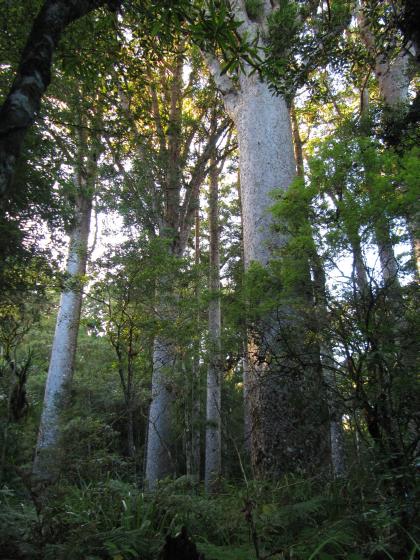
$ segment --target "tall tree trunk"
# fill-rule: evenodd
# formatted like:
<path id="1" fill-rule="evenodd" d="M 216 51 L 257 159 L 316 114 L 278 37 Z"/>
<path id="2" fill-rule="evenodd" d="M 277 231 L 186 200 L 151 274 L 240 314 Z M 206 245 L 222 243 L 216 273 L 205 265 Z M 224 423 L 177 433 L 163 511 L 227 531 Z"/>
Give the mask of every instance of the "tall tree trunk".
<path id="1" fill-rule="evenodd" d="M 173 462 L 170 448 L 172 431 L 172 421 L 171 410 L 174 397 L 171 382 L 171 375 L 175 367 L 176 355 L 172 342 L 157 335 L 154 342 L 151 402 L 149 411 L 147 445 L 145 476 L 149 490 L 155 490 L 158 481 L 173 473 Z"/>
<path id="2" fill-rule="evenodd" d="M 234 82 L 223 72 L 216 58 L 210 54 L 205 54 L 207 62 L 224 99 L 225 106 L 236 126 L 238 135 L 241 196 L 243 216 L 244 258 L 246 270 L 254 261 L 265 267 L 273 255 L 287 240 L 273 231 L 270 210 L 273 203 L 270 194 L 274 189 L 287 189 L 296 174 L 289 112 L 284 98 L 271 92 L 268 83 L 262 81 L 256 73 L 249 75 L 242 71 L 239 75 L 239 83 Z M 316 470 L 318 463 L 325 463 L 325 447 L 327 443 L 327 435 L 323 443 L 323 428 L 317 433 L 303 420 L 297 407 L 293 404 L 298 392 L 306 391 L 306 382 L 298 388 L 292 381 L 293 376 L 287 363 L 284 350 L 279 349 L 282 328 L 269 317 L 264 331 L 251 338 L 248 350 L 247 391 L 251 420 L 251 459 L 255 475 L 263 477 L 276 476 L 310 465 Z M 243 10 L 238 18 L 245 22 L 240 28 L 252 26 Z M 322 405 L 318 396 L 312 400 L 313 406 Z M 230 2 L 238 7 L 242 2 Z M 307 428 L 313 432 L 304 434 Z"/>
<path id="3" fill-rule="evenodd" d="M 183 257 L 192 231 L 195 211 L 198 206 L 199 191 L 208 173 L 209 160 L 219 138 L 227 130 L 227 119 L 220 119 L 217 106 L 206 113 L 206 126 L 204 132 L 200 127 L 202 123 L 198 121 L 191 130 L 183 129 L 185 119 L 183 113 L 185 95 L 190 88 L 185 88 L 182 79 L 185 54 L 181 45 L 178 54 L 174 57 L 169 80 L 166 84 L 165 93 L 159 103 L 156 94 L 156 90 L 152 91 L 153 111 L 157 125 L 160 142 L 160 156 L 165 165 L 163 187 L 164 208 L 161 218 L 162 225 L 160 235 L 168 243 L 171 256 Z M 176 345 L 171 341 L 160 338 L 155 341 L 155 352 L 152 385 L 152 399 L 149 422 L 146 470 L 146 477 L 150 489 L 154 489 L 159 479 L 169 474 L 171 469 L 170 452 L 170 445 L 171 405 L 171 380 L 168 376 L 176 361 Z M 160 124 L 164 121 L 160 113 L 161 107 L 168 107 L 166 134 Z M 166 278 L 161 284 L 161 288 L 171 294 L 173 278 Z M 171 318 L 172 309 L 161 309 L 160 316 L 167 320 Z M 187 165 L 186 169 L 182 167 L 194 152 L 193 165 Z M 205 143 L 201 135 L 199 141 L 197 134 L 205 133 Z M 197 147 L 200 148 L 197 156 Z"/>
<path id="4" fill-rule="evenodd" d="M 192 394 L 192 422 L 191 445 L 191 473 L 198 481 L 200 478 L 200 463 L 201 431 L 200 427 L 201 405 L 201 389 L 200 366 L 200 338 L 197 338 L 194 348 L 193 365 Z M 198 207 L 195 212 L 195 264 L 198 269 L 200 262 L 200 210 Z M 200 333 L 200 311 L 198 307 L 196 319 L 197 323 L 197 333 Z M 199 282 L 197 282 L 195 293 L 197 304 L 199 300 Z"/>
<path id="5" fill-rule="evenodd" d="M 238 133 L 241 198 L 243 222 L 244 263 L 246 271 L 254 261 L 266 267 L 274 252 L 283 242 L 271 230 L 272 220 L 269 209 L 272 204 L 271 192 L 276 188 L 287 189 L 295 175 L 295 169 L 289 115 L 285 100 L 279 96 L 274 96 L 265 82 L 261 82 L 256 75 L 249 77 L 242 74 L 240 98 L 233 114 Z M 251 422 L 251 460 L 255 474 L 262 477 L 279 475 L 290 468 L 291 458 L 288 449 L 293 456 L 295 448 L 290 439 L 290 426 L 293 422 L 294 413 L 288 406 L 288 384 L 281 370 L 282 366 L 278 364 L 273 368 L 268 366 L 265 355 L 273 350 L 274 343 L 269 326 L 268 331 L 257 334 L 257 338 L 263 340 L 265 348 L 251 337 L 247 355 L 248 369 L 247 390 Z M 266 322 L 272 323 L 269 317 Z"/>
<path id="6" fill-rule="evenodd" d="M 80 125 L 76 130 L 77 135 L 76 144 L 74 180 L 76 206 L 73 226 L 69 234 L 69 242 L 65 284 L 60 300 L 46 385 L 41 419 L 32 473 L 39 479 L 52 480 L 60 469 L 60 441 L 61 435 L 60 418 L 68 396 L 69 385 L 72 381 L 82 302 L 83 284 L 88 258 L 88 244 L 93 200 L 98 174 L 98 159 L 102 148 L 97 137 L 89 139 L 83 116 L 78 112 L 77 117 L 80 121 Z"/>
<path id="7" fill-rule="evenodd" d="M 405 49 L 398 53 L 395 59 L 391 61 L 389 53 L 383 52 L 376 42 L 375 38 L 363 13 L 364 0 L 359 11 L 359 21 L 362 38 L 370 54 L 374 60 L 374 65 L 373 69 L 379 86 L 379 93 L 392 119 L 394 112 L 398 114 L 402 111 L 408 111 L 409 91 L 410 80 L 409 75 L 409 52 Z M 388 224 L 378 219 L 375 225 L 375 234 L 382 271 L 383 280 L 387 285 L 398 284 L 398 263 L 395 255 Z M 418 237 L 418 231 L 414 225 L 417 217 L 410 217 L 408 226 L 411 233 L 414 232 L 414 238 L 413 249 L 416 266 L 420 263 L 420 241 L 415 237 Z M 363 103 L 363 110 L 368 109 L 368 103 Z M 419 274 L 419 268 L 416 273 Z"/>
<path id="8" fill-rule="evenodd" d="M 68 287 L 62 292 L 56 325 L 45 391 L 44 402 L 33 468 L 33 473 L 38 479 L 53 480 L 60 467 L 59 447 L 61 434 L 60 423 L 61 414 L 68 394 L 69 385 L 72 379 L 76 351 L 82 300 L 82 278 L 86 271 L 88 242 L 92 205 L 92 185 L 87 186 L 83 177 L 79 174 L 77 181 L 77 207 L 74 226 L 71 231 L 66 272 L 68 276 L 66 282 Z"/>
<path id="9" fill-rule="evenodd" d="M 220 263 L 219 234 L 218 171 L 213 158 L 210 175 L 209 210 L 210 249 L 209 276 L 209 289 L 211 293 L 208 315 L 209 337 L 209 360 L 207 376 L 206 436 L 205 473 L 205 487 L 207 492 L 216 491 L 221 472 L 221 395 L 222 373 L 221 338 L 221 313 L 220 288 Z"/>
<path id="10" fill-rule="evenodd" d="M 169 81 L 162 80 L 162 85 L 168 97 L 164 101 L 169 105 L 168 124 L 166 138 L 161 130 L 161 116 L 154 85 L 151 86 L 154 115 L 160 143 L 160 155 L 165 163 L 164 172 L 164 205 L 160 237 L 168 246 L 169 256 L 183 256 L 187 242 L 180 242 L 179 230 L 180 216 L 181 176 L 180 161 L 181 147 L 183 84 L 182 79 L 183 57 L 179 52 L 172 62 L 172 75 Z M 154 340 L 151 405 L 149 411 L 146 468 L 145 476 L 149 490 L 155 490 L 158 481 L 173 473 L 173 464 L 170 448 L 171 444 L 172 404 L 173 399 L 172 382 L 172 375 L 177 359 L 174 342 L 159 333 Z M 169 305 L 157 303 L 157 314 L 168 322 L 172 313 Z M 163 278 L 158 288 L 162 295 L 170 297 L 172 290 L 170 278 Z"/>
<path id="11" fill-rule="evenodd" d="M 70 23 L 80 18 L 98 7 L 108 4 L 116 8 L 120 2 L 105 0 L 46 0 L 33 24 L 31 32 L 23 51 L 15 79 L 0 111 L 0 207 L 7 207 L 7 199 L 13 195 L 13 177 L 17 160 L 21 152 L 26 132 L 32 124 L 40 107 L 41 100 L 51 80 L 51 69 L 53 55 L 63 32 Z"/>
<path id="12" fill-rule="evenodd" d="M 254 262 L 266 265 L 272 256 L 274 250 L 280 247 L 283 240 L 271 230 L 272 218 L 269 209 L 272 205 L 271 191 L 278 188 L 286 190 L 295 176 L 296 170 L 294 158 L 289 115 L 285 100 L 280 96 L 273 95 L 266 82 L 261 82 L 255 74 L 251 76 L 241 76 L 241 95 L 233 116 L 238 132 L 241 197 L 243 216 L 244 256 L 246 270 Z"/>

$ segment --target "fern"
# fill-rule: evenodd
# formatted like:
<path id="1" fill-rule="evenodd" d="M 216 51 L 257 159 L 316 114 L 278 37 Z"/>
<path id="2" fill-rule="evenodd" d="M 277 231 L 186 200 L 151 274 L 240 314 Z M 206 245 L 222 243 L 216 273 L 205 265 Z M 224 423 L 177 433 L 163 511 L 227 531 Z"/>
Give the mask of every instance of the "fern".
<path id="1" fill-rule="evenodd" d="M 255 554 L 252 548 L 244 546 L 240 547 L 224 546 L 218 546 L 208 543 L 200 543 L 197 545 L 199 552 L 205 555 L 206 560 L 255 560 Z"/>

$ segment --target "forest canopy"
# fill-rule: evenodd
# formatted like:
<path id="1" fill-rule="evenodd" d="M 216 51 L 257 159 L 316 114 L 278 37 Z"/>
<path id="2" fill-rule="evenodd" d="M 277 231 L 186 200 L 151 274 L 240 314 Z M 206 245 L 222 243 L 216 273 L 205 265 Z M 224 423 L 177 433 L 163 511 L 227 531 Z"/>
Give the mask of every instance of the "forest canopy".
<path id="1" fill-rule="evenodd" d="M 419 31 L 420 10 L 415 0 L 163 0 L 0 0 L 0 554 L 3 560 L 84 559 L 258 560 L 269 559 L 414 559 L 420 551 L 417 480 L 419 463 L 418 312 L 420 264 Z"/>

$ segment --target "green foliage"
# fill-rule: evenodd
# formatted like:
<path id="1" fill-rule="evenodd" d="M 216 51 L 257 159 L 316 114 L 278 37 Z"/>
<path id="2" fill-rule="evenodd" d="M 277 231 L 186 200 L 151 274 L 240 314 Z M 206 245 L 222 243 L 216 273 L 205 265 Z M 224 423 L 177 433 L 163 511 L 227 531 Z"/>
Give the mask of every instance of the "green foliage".
<path id="1" fill-rule="evenodd" d="M 34 538 L 36 534 L 37 516 L 32 503 L 24 498 L 21 491 L 17 491 L 6 485 L 2 485 L 0 491 L 0 558 L 36 558 L 38 548 Z"/>
<path id="2" fill-rule="evenodd" d="M 250 545 L 244 546 L 217 546 L 210 543 L 200 543 L 198 547 L 199 551 L 204 554 L 206 559 L 211 560 L 252 560 L 256 559 L 254 551 Z"/>
<path id="3" fill-rule="evenodd" d="M 83 484 L 79 487 L 60 487 L 54 497 L 49 503 L 47 513 L 42 519 L 44 529 L 50 533 L 49 542 L 45 545 L 44 558 L 76 559 L 81 557 L 114 559 L 120 557 L 126 559 L 142 557 L 151 560 L 156 557 L 157 551 L 162 543 L 151 524 L 151 507 L 133 487 L 117 480 L 109 479 L 100 484 Z"/>
<path id="4" fill-rule="evenodd" d="M 196 264 L 189 248 L 185 259 L 171 254 L 174 231 L 168 226 L 165 239 L 157 234 L 165 208 L 163 189 L 169 167 L 166 150 L 160 149 L 151 89 L 156 88 L 163 132 L 192 147 L 177 160 L 180 193 L 187 192 L 190 177 L 207 137 L 211 115 L 223 118 L 220 98 L 209 82 L 198 47 L 214 49 L 223 61 L 223 71 L 235 75 L 245 60 L 253 67 L 258 59 L 254 46 L 241 39 L 227 2 L 159 2 L 131 0 L 118 18 L 105 11 L 95 12 L 69 28 L 58 49 L 51 93 L 27 142 L 7 216 L 1 220 L 0 311 L 0 440 L 2 444 L 0 502 L 0 559 L 157 559 L 167 534 L 176 534 L 184 525 L 208 560 L 256 558 L 255 541 L 263 558 L 361 560 L 371 558 L 413 559 L 418 552 L 415 522 L 417 497 L 414 486 L 418 427 L 416 369 L 418 292 L 405 256 L 398 257 L 400 287 L 382 282 L 377 265 L 365 265 L 368 287 L 364 294 L 355 283 L 354 272 L 337 275 L 337 269 L 358 241 L 365 256 L 384 231 L 391 231 L 391 242 L 408 241 L 407 221 L 415 224 L 418 215 L 420 154 L 409 134 L 394 150 L 389 148 L 406 116 L 376 109 L 362 119 L 342 119 L 353 110 L 353 89 L 363 81 L 368 57 L 349 22 L 353 2 L 338 0 L 320 3 L 282 0 L 269 22 L 264 63 L 259 69 L 276 90 L 289 95 L 304 84 L 309 93 L 308 116 L 310 144 L 306 179 L 296 179 L 286 194 L 274 194 L 273 211 L 276 232 L 284 241 L 268 268 L 254 264 L 243 275 L 238 202 L 230 193 L 236 185 L 227 185 L 221 201 L 223 354 L 223 476 L 220 493 L 209 498 L 189 476 L 162 482 L 154 496 L 141 490 L 154 335 L 159 335 L 175 345 L 176 366 L 167 379 L 175 397 L 172 446 L 178 474 L 185 472 L 187 428 L 204 429 L 205 421 L 190 418 L 194 398 L 204 410 L 205 374 L 210 346 L 207 339 L 208 280 L 207 225 L 202 218 L 201 254 Z M 53 232 L 54 249 L 65 226 L 71 223 L 75 194 L 69 168 L 75 166 L 75 144 L 84 133 L 97 139 L 101 189 L 98 206 L 103 213 L 118 212 L 130 240 L 107 251 L 83 280 L 86 301 L 70 401 L 63 418 L 62 458 L 65 468 L 56 486 L 29 489 L 22 466 L 31 467 L 54 325 L 52 313 L 57 297 L 46 289 L 56 283 L 55 264 L 49 252 L 39 249 L 45 223 Z M 337 399 L 344 420 L 349 476 L 344 481 L 290 475 L 275 482 L 241 482 L 249 470 L 242 446 L 243 399 L 241 358 L 247 329 L 267 320 L 298 389 L 290 401 L 315 433 L 327 418 L 312 415 L 312 404 L 320 400 L 321 388 L 308 395 L 319 369 L 319 349 L 331 345 L 330 368 L 335 386 L 325 377 L 323 384 Z M 38 2 L 4 2 L 2 7 L 0 96 L 5 94 Z M 174 53 L 182 42 L 186 61 L 181 122 L 171 122 L 169 92 L 173 85 Z M 371 2 L 369 18 L 384 18 L 374 30 L 387 52 L 397 53 L 402 36 L 387 37 L 383 23 L 392 17 L 385 3 Z M 17 376 L 30 355 L 31 361 L 25 388 L 27 403 L 24 417 L 12 419 L 10 403 Z M 347 86 L 334 99 L 338 113 L 319 107 L 334 98 L 334 81 L 344 78 Z M 261 17 L 262 1 L 246 0 L 248 15 L 257 22 Z M 128 417 L 133 421 L 134 454 L 128 452 Z M 122 108 L 121 90 L 126 94 L 133 119 Z M 317 265 L 330 277 L 320 288 Z M 375 93 L 371 78 L 363 83 Z"/>
<path id="5" fill-rule="evenodd" d="M 245 3 L 246 10 L 248 15 L 251 19 L 257 20 L 263 13 L 263 1 L 261 0 L 246 0 Z"/>
<path id="6" fill-rule="evenodd" d="M 262 70 L 275 90 L 292 99 L 297 89 L 306 85 L 319 92 L 320 82 L 314 71 L 330 66 L 341 67 L 346 64 L 344 55 L 346 47 L 343 37 L 343 31 L 348 25 L 351 19 L 352 3 L 347 0 L 338 0 L 322 5 L 321 10 L 317 10 L 317 4 L 312 2 L 300 2 L 293 0 L 281 0 L 277 9 L 270 15 L 267 45 L 267 56 L 262 66 Z"/>
<path id="7" fill-rule="evenodd" d="M 274 56 L 283 58 L 286 53 L 290 50 L 293 44 L 297 40 L 297 36 L 301 28 L 301 24 L 299 20 L 299 3 L 292 0 L 282 0 L 279 4 L 279 9 L 274 11 L 270 18 L 270 29 L 271 33 L 270 40 L 270 45 Z"/>
<path id="8" fill-rule="evenodd" d="M 397 522 L 389 512 L 385 516 L 385 502 L 373 487 L 365 486 L 361 495 L 358 491 L 361 480 L 354 479 L 322 485 L 315 480 L 287 477 L 275 484 L 255 483 L 248 485 L 224 485 L 221 494 L 210 498 L 203 495 L 188 479 L 182 478 L 175 481 L 162 483 L 154 495 L 143 494 L 135 485 L 107 476 L 102 482 L 88 483 L 81 482 L 76 486 L 63 483 L 49 490 L 38 518 L 33 507 L 27 500 L 22 501 L 22 493 L 4 487 L 0 494 L 1 504 L 0 517 L 1 523 L 0 542 L 8 544 L 3 550 L 17 558 L 68 559 L 90 558 L 117 559 L 143 558 L 147 560 L 155 560 L 163 545 L 165 534 L 176 534 L 184 525 L 200 550 L 209 560 L 256 559 L 255 551 L 249 532 L 249 519 L 245 513 L 244 503 L 252 503 L 252 517 L 259 545 L 260 558 L 275 554 L 300 560 L 317 559 L 366 560 L 379 551 L 387 557 L 398 558 L 398 550 L 392 540 L 392 532 L 397 529 Z M 419 549 L 414 535 L 410 534 L 408 559 Z M 366 470 L 364 475 L 371 481 L 371 475 Z"/>

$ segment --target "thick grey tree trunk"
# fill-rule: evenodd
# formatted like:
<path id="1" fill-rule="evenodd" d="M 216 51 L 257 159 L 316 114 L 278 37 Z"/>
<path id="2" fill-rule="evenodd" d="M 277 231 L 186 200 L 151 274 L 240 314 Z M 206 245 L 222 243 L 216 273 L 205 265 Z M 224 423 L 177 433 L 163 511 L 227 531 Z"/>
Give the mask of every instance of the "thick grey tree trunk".
<path id="1" fill-rule="evenodd" d="M 287 189 L 296 173 L 288 108 L 283 97 L 273 95 L 268 86 L 255 75 L 249 77 L 241 74 L 239 98 L 232 115 L 237 128 L 239 149 L 239 160 L 245 270 L 254 262 L 266 266 L 275 251 L 285 241 L 272 231 L 272 217 L 270 211 L 273 201 L 270 193 L 275 189 Z M 291 468 L 292 457 L 297 454 L 290 429 L 294 414 L 288 403 L 288 383 L 284 376 L 279 362 L 268 365 L 269 355 L 277 345 L 272 333 L 278 327 L 271 325 L 272 318 L 268 317 L 263 332 L 258 333 L 258 340 L 250 340 L 247 357 L 248 371 L 246 393 L 249 400 L 251 459 L 255 474 L 259 476 L 277 476 Z"/>
<path id="2" fill-rule="evenodd" d="M 296 173 L 289 113 L 284 97 L 273 95 L 266 82 L 260 80 L 256 72 L 251 76 L 241 71 L 238 84 L 221 72 L 220 64 L 214 56 L 206 54 L 207 63 L 218 86 L 223 95 L 225 106 L 236 126 L 238 135 L 241 196 L 243 219 L 244 256 L 246 270 L 254 262 L 266 266 L 275 252 L 286 240 L 271 230 L 272 220 L 270 211 L 273 201 L 270 193 L 275 189 L 287 190 Z M 250 340 L 248 351 L 248 386 L 246 392 L 248 396 L 251 421 L 251 457 L 254 471 L 257 476 L 277 476 L 305 465 L 325 462 L 325 444 L 319 442 L 323 439 L 321 427 L 317 436 L 312 428 L 312 434 L 299 435 L 297 428 L 304 434 L 305 421 L 296 403 L 300 397 L 299 388 L 290 386 L 291 373 L 287 365 L 287 359 L 278 344 L 281 333 L 278 323 L 274 324 L 272 317 L 268 317 L 265 329 Z M 230 3 L 242 23 L 238 30 L 255 36 L 256 28 L 266 23 L 251 22 L 247 16 L 243 1 Z M 272 10 L 270 2 L 264 2 L 264 11 L 269 15 Z"/>
<path id="3" fill-rule="evenodd" d="M 68 277 L 66 281 L 67 286 L 62 293 L 58 312 L 45 392 L 44 401 L 33 468 L 33 474 L 40 479 L 50 480 L 54 478 L 60 466 L 59 446 L 61 433 L 60 422 L 61 415 L 68 393 L 69 385 L 72 379 L 76 351 L 82 300 L 82 278 L 85 274 L 88 255 L 88 241 L 90 226 L 93 190 L 86 189 L 86 185 L 81 183 L 82 179 L 79 175 L 77 179 L 78 184 L 77 205 L 75 223 L 70 233 L 70 238 L 66 271 Z"/>
<path id="4" fill-rule="evenodd" d="M 289 115 L 285 100 L 280 96 L 273 95 L 266 83 L 261 82 L 254 73 L 253 77 L 241 76 L 241 94 L 233 114 L 234 121 L 238 132 L 241 199 L 243 218 L 244 254 L 246 270 L 253 261 L 266 265 L 275 250 L 281 246 L 282 240 L 271 230 L 272 222 L 270 208 L 273 204 L 271 193 L 275 189 L 287 190 L 296 173 Z"/>
<path id="5" fill-rule="evenodd" d="M 218 178 L 218 172 L 214 160 L 210 174 L 209 211 L 210 249 L 209 278 L 209 289 L 211 293 L 208 314 L 209 342 L 209 360 L 207 376 L 206 434 L 205 471 L 205 488 L 207 492 L 216 492 L 221 473 L 221 389 L 223 372 L 221 350 L 221 312 L 220 289 L 220 264 L 219 231 Z"/>

